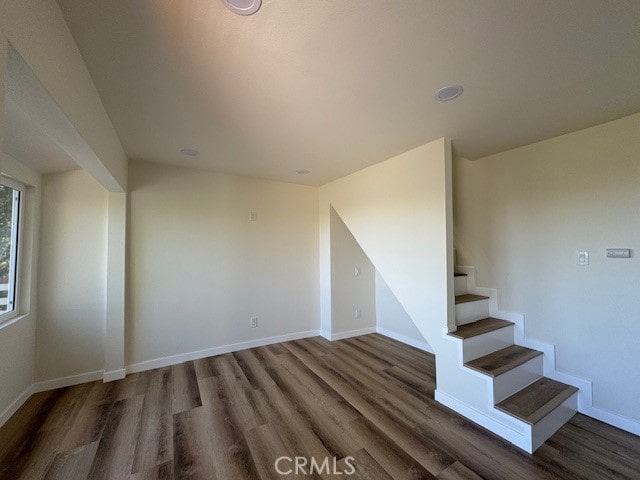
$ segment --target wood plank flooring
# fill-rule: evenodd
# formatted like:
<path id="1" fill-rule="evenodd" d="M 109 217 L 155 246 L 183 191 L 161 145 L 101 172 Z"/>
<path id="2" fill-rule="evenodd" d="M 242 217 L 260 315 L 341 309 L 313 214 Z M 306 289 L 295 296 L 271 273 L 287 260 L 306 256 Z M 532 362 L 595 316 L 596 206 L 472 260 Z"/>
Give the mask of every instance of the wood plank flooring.
<path id="1" fill-rule="evenodd" d="M 487 300 L 490 298 L 485 296 L 472 294 L 462 294 L 460 295 L 456 295 L 455 298 L 455 303 L 458 304 L 472 302 L 482 300 Z"/>
<path id="2" fill-rule="evenodd" d="M 448 335 L 462 339 L 467 339 L 513 325 L 515 323 L 490 317 L 488 317 L 483 319 L 470 323 L 457 326 L 457 331 L 449 332 Z"/>
<path id="3" fill-rule="evenodd" d="M 497 404 L 496 408 L 517 418 L 531 425 L 538 423 L 556 408 L 578 391 L 576 387 L 559 382 L 549 378 L 543 377 L 510 397 Z"/>
<path id="4" fill-rule="evenodd" d="M 106 384 L 97 382 L 36 394 L 0 429 L 0 478 L 33 480 L 86 479 L 132 480 L 321 478 L 388 479 L 640 479 L 640 438 L 578 414 L 533 455 L 528 455 L 434 401 L 435 357 L 377 334 L 331 342 L 318 337 L 241 351 L 132 375 L 123 380 Z M 308 476 L 309 466 L 298 475 L 279 475 L 273 464 L 281 456 L 314 458 L 319 465 L 328 458 L 325 469 Z M 283 471 L 295 465 L 286 461 L 279 465 Z M 350 463 L 355 467 L 352 475 L 332 475 L 349 471 Z"/>
<path id="5" fill-rule="evenodd" d="M 469 361 L 464 364 L 467 367 L 489 376 L 496 377 L 523 364 L 532 359 L 543 354 L 542 352 L 518 345 L 511 345 L 502 349 L 476 359 Z"/>

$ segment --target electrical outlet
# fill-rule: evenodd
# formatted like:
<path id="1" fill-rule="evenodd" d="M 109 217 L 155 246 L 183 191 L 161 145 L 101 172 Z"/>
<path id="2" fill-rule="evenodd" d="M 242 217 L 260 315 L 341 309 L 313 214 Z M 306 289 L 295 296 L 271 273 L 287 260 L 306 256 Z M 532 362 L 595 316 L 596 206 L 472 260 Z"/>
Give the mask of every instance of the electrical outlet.
<path id="1" fill-rule="evenodd" d="M 258 326 L 258 317 L 256 316 L 252 317 L 251 316 L 250 323 L 251 328 L 257 328 Z"/>
<path id="2" fill-rule="evenodd" d="M 360 309 L 356 309 L 354 314 L 355 318 L 361 318 L 361 311 Z"/>
<path id="3" fill-rule="evenodd" d="M 250 212 L 249 215 L 249 221 L 257 221 L 257 213 L 255 212 Z"/>
<path id="4" fill-rule="evenodd" d="M 360 276 L 361 271 L 359 267 L 354 267 L 354 276 Z"/>

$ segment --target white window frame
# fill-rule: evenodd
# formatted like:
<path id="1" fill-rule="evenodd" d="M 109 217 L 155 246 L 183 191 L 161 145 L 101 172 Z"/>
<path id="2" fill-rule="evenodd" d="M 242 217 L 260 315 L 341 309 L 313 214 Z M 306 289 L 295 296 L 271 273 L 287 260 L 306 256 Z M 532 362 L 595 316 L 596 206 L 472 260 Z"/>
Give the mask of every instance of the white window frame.
<path id="1" fill-rule="evenodd" d="M 16 317 L 21 313 L 19 308 L 20 302 L 21 253 L 24 210 L 25 186 L 8 177 L 0 176 L 0 184 L 13 189 L 17 193 L 14 193 L 14 207 L 16 202 L 18 203 L 17 214 L 13 216 L 12 221 L 12 243 L 13 247 L 11 251 L 9 278 L 9 293 L 13 292 L 13 300 L 8 296 L 8 308 L 7 312 L 0 314 L 0 325 Z M 8 310 L 10 302 L 12 309 Z"/>

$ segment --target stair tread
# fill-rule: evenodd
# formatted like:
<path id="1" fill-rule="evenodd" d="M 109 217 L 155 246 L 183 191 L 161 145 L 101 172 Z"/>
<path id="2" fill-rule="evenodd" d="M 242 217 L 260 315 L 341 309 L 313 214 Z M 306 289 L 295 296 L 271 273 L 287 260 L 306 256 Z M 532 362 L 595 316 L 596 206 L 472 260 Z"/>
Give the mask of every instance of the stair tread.
<path id="1" fill-rule="evenodd" d="M 497 404 L 496 408 L 529 424 L 533 425 L 541 420 L 550 413 L 578 390 L 578 388 L 544 377 Z"/>
<path id="2" fill-rule="evenodd" d="M 542 354 L 542 352 L 517 345 L 510 345 L 510 346 L 484 356 L 465 363 L 464 365 L 475 370 L 492 377 L 498 376 Z"/>
<path id="3" fill-rule="evenodd" d="M 458 304 L 476 301 L 482 300 L 489 299 L 489 297 L 479 295 L 469 294 L 463 294 L 461 295 L 456 295 L 455 298 L 455 303 Z"/>
<path id="4" fill-rule="evenodd" d="M 456 331 L 448 333 L 449 335 L 457 338 L 466 339 L 513 325 L 515 323 L 504 320 L 489 317 L 471 323 L 458 326 Z"/>
<path id="5" fill-rule="evenodd" d="M 454 273 L 454 276 L 457 277 L 464 276 L 468 276 L 467 274 L 463 273 Z"/>

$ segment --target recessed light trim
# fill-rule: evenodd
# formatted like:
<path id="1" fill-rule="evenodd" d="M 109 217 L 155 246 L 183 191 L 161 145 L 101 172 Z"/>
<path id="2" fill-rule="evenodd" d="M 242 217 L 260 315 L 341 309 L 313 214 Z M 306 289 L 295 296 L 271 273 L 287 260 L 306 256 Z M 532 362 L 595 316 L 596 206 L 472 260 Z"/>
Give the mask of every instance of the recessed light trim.
<path id="1" fill-rule="evenodd" d="M 261 6 L 262 0 L 222 0 L 222 3 L 230 10 L 236 14 L 246 16 L 251 15 L 255 13 L 259 10 Z"/>
<path id="2" fill-rule="evenodd" d="M 188 148 L 184 148 L 179 151 L 184 155 L 194 157 L 200 155 L 200 152 L 194 149 Z"/>
<path id="3" fill-rule="evenodd" d="M 303 169 L 299 169 L 295 170 L 295 172 L 300 175 L 305 175 L 310 173 L 309 170 Z"/>
<path id="4" fill-rule="evenodd" d="M 462 94 L 464 89 L 461 85 L 452 85 L 441 88 L 435 94 L 435 98 L 437 101 L 444 102 L 456 99 Z"/>

